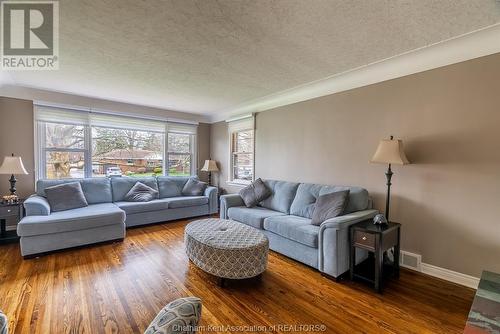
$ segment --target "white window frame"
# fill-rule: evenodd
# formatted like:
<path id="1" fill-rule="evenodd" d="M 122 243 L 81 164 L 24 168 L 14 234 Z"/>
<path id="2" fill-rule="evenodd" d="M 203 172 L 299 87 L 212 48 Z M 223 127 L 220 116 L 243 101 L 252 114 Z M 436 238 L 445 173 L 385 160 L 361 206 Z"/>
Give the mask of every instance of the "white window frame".
<path id="1" fill-rule="evenodd" d="M 188 121 L 184 123 L 180 120 L 162 120 L 151 118 L 138 117 L 131 115 L 123 115 L 107 112 L 91 111 L 90 108 L 62 106 L 37 102 L 34 105 L 35 112 L 34 123 L 35 134 L 34 138 L 35 150 L 35 176 L 36 180 L 47 178 L 46 171 L 46 158 L 47 152 L 53 151 L 62 152 L 83 152 L 85 157 L 84 164 L 84 177 L 92 177 L 92 126 L 90 112 L 100 115 L 116 116 L 114 117 L 141 119 L 147 121 L 160 121 L 164 123 L 165 132 L 163 132 L 164 136 L 163 159 L 163 176 L 168 175 L 168 133 L 190 134 L 190 151 L 191 161 L 190 176 L 196 175 L 198 154 L 197 143 L 197 127 L 198 123 Z M 84 149 L 50 148 L 46 147 L 46 123 L 57 124 L 76 125 L 84 127 Z M 79 117 L 83 119 L 87 118 L 86 122 L 83 120 L 76 123 L 69 123 L 53 117 L 48 120 L 40 120 L 37 115 L 39 108 L 44 109 L 62 110 L 63 113 L 79 113 Z M 137 131 L 145 131 L 139 127 Z"/>
<path id="2" fill-rule="evenodd" d="M 234 186 L 242 187 L 246 186 L 255 180 L 255 120 L 254 115 L 245 115 L 243 116 L 234 118 L 226 121 L 228 124 L 229 156 L 228 167 L 228 184 Z M 247 152 L 252 154 L 252 180 L 247 180 L 239 179 L 235 178 L 234 171 L 234 157 L 233 136 L 237 133 L 244 131 L 252 131 L 253 135 L 253 148 L 252 152 Z"/>
<path id="3" fill-rule="evenodd" d="M 47 152 L 63 152 L 84 153 L 84 177 L 92 176 L 91 135 L 91 130 L 88 125 L 78 124 L 84 128 L 84 148 L 49 148 L 46 144 L 46 124 L 77 125 L 75 124 L 52 121 L 36 121 L 35 127 L 35 147 L 37 148 L 35 151 L 35 168 L 36 180 L 46 178 L 47 158 Z"/>
<path id="4" fill-rule="evenodd" d="M 196 150 L 197 144 L 197 134 L 188 133 L 177 131 L 167 131 L 165 135 L 165 142 L 163 168 L 164 173 L 162 174 L 169 176 L 169 168 L 168 164 L 169 160 L 169 154 L 184 155 L 190 155 L 190 176 L 194 176 L 197 175 L 197 148 Z M 190 153 L 169 151 L 168 134 L 189 135 Z"/>

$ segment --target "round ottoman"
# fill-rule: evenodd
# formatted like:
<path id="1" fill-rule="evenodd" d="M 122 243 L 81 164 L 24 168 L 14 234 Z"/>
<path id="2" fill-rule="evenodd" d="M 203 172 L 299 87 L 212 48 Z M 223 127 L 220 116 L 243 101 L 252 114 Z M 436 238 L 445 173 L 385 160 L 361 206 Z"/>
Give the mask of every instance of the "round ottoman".
<path id="1" fill-rule="evenodd" d="M 185 229 L 185 236 L 186 252 L 191 261 L 202 270 L 221 278 L 220 285 L 224 284 L 224 279 L 242 279 L 254 277 L 259 275 L 266 270 L 269 247 L 269 242 L 266 236 L 260 231 L 254 228 L 235 221 L 213 218 L 208 219 L 198 220 L 188 224 Z"/>

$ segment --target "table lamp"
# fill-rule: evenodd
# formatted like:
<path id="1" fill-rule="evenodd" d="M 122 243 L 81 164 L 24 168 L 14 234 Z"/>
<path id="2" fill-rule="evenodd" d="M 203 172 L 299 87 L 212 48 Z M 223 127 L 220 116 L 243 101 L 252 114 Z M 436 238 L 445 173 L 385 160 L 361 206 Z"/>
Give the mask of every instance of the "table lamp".
<path id="1" fill-rule="evenodd" d="M 10 184 L 10 191 L 11 195 L 16 195 L 16 180 L 15 175 L 27 175 L 28 173 L 25 168 L 22 161 L 21 157 L 17 157 L 13 154 L 10 156 L 6 156 L 0 168 L 0 174 L 12 174 L 9 180 Z"/>
<path id="2" fill-rule="evenodd" d="M 201 171 L 202 171 L 208 172 L 208 184 L 211 185 L 211 173 L 213 172 L 217 172 L 219 171 L 216 161 L 212 160 L 208 159 L 210 160 L 205 160 L 204 166 L 202 167 Z"/>
<path id="3" fill-rule="evenodd" d="M 405 165 L 410 163 L 405 154 L 403 148 L 403 144 L 401 140 L 394 140 L 394 136 L 390 136 L 390 139 L 385 139 L 381 140 L 373 157 L 370 162 L 373 163 L 388 164 L 388 168 L 385 174 L 387 181 L 386 185 L 387 185 L 386 205 L 385 216 L 389 222 L 390 191 L 391 184 L 391 180 L 393 173 L 391 169 L 391 164 Z"/>

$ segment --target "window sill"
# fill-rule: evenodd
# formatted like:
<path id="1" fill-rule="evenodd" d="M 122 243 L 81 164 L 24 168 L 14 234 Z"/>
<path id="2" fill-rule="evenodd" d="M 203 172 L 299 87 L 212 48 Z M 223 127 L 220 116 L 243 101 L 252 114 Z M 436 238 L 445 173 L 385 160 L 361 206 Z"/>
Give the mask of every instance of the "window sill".
<path id="1" fill-rule="evenodd" d="M 230 186 L 238 187 L 242 188 L 247 186 L 251 184 L 251 182 L 249 181 L 240 181 L 231 180 L 226 182 L 226 184 Z"/>

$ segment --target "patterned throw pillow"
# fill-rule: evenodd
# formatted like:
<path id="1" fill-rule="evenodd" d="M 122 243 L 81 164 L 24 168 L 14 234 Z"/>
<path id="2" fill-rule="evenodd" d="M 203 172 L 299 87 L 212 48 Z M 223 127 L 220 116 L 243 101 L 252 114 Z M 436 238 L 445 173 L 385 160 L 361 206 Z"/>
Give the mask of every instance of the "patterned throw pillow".
<path id="1" fill-rule="evenodd" d="M 148 327 L 144 334 L 182 334 L 180 333 L 192 334 L 196 333 L 196 327 L 200 319 L 201 315 L 202 304 L 200 299 L 196 297 L 184 297 L 176 300 L 166 305 L 158 314 Z"/>
<path id="2" fill-rule="evenodd" d="M 148 202 L 154 199 L 157 199 L 159 192 L 156 190 L 140 182 L 136 182 L 135 184 L 125 196 L 124 199 L 125 201 L 134 202 Z"/>
<path id="3" fill-rule="evenodd" d="M 0 310 L 0 334 L 8 334 L 8 320 L 5 314 Z"/>

